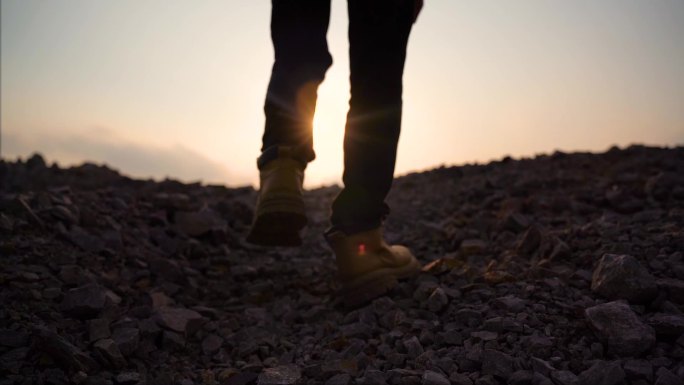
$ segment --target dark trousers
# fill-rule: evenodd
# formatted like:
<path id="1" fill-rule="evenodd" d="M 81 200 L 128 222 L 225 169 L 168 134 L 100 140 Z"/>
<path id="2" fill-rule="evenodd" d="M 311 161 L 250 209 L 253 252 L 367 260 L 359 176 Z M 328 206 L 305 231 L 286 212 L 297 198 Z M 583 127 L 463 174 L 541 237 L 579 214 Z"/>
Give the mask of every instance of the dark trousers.
<path id="1" fill-rule="evenodd" d="M 350 234 L 378 227 L 389 212 L 389 208 L 384 201 L 392 183 L 401 124 L 402 102 L 402 79 L 407 43 L 413 20 L 414 0 L 348 0 L 351 97 L 344 138 L 344 187 L 333 203 L 331 221 L 334 228 Z M 262 153 L 258 160 L 259 167 L 276 157 L 280 146 L 294 148 L 294 156 L 306 164 L 314 159 L 312 128 L 318 88 L 332 62 L 326 38 L 330 14 L 330 0 L 272 0 L 271 34 L 275 51 L 275 59 L 264 108 L 266 117 Z"/>

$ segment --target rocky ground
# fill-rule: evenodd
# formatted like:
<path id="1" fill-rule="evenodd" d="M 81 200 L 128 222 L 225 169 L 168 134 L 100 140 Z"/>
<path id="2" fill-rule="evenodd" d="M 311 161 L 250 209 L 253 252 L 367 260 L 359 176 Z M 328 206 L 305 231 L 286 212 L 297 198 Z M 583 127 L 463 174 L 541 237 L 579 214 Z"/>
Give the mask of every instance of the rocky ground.
<path id="1" fill-rule="evenodd" d="M 243 241 L 256 197 L 254 189 L 129 179 L 105 167 L 88 164 L 67 169 L 47 165 L 39 155 L 22 162 L 0 162 L 0 384 L 421 384 L 432 385 L 557 384 L 684 384 L 684 148 L 661 149 L 635 146 L 599 154 L 559 152 L 530 159 L 506 159 L 488 164 L 435 169 L 398 178 L 388 200 L 394 211 L 386 224 L 388 240 L 406 243 L 425 265 L 424 272 L 366 306 L 352 311 L 341 308 L 335 298 L 334 260 L 323 240 L 330 202 L 339 190 L 335 186 L 306 192 L 310 217 L 301 249 L 269 249 L 250 246 Z"/>

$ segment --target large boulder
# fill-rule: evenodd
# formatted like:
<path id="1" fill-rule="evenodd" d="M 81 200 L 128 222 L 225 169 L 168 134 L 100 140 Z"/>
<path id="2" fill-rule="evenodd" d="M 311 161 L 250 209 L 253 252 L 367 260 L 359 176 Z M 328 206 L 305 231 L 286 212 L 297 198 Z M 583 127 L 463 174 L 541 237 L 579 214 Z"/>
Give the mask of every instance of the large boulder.
<path id="1" fill-rule="evenodd" d="M 598 337 L 608 347 L 608 352 L 617 356 L 636 356 L 648 350 L 654 345 L 656 338 L 653 328 L 643 323 L 631 309 L 628 304 L 623 301 L 615 301 L 591 307 L 585 310 L 586 318 Z"/>
<path id="2" fill-rule="evenodd" d="M 611 300 L 624 299 L 632 303 L 644 303 L 654 298 L 657 294 L 657 286 L 655 278 L 633 257 L 628 255 L 605 254 L 601 259 L 593 274 L 591 289 L 598 294 Z"/>

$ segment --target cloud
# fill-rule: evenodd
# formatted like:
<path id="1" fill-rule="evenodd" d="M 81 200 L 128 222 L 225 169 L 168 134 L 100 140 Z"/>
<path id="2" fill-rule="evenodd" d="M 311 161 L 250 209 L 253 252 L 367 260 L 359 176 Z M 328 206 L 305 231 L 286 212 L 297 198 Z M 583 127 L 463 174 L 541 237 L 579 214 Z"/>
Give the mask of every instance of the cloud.
<path id="1" fill-rule="evenodd" d="M 26 157 L 35 152 L 43 154 L 48 161 L 56 161 L 62 166 L 78 164 L 86 161 L 105 164 L 131 177 L 163 179 L 167 177 L 187 182 L 194 181 L 225 184 L 232 186 L 250 184 L 251 180 L 248 176 L 239 174 L 195 151 L 179 144 L 171 147 L 159 147 L 132 142 L 116 137 L 109 128 L 94 128 L 77 132 L 65 132 L 61 130 L 54 132 L 45 131 L 29 133 L 3 130 L 2 137 L 2 158 Z"/>

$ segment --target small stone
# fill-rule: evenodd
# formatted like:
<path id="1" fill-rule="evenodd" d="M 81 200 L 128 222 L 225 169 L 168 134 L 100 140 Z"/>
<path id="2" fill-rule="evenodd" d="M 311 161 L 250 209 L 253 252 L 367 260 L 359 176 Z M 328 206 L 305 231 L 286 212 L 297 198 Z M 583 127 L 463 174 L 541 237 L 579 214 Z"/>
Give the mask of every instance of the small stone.
<path id="1" fill-rule="evenodd" d="M 204 209 L 196 212 L 179 211 L 175 213 L 174 220 L 176 229 L 183 234 L 192 237 L 200 236 L 209 232 L 214 228 L 223 226 L 224 223 L 215 211 L 208 209 Z"/>
<path id="2" fill-rule="evenodd" d="M 532 226 L 526 231 L 521 240 L 518 244 L 516 249 L 517 253 L 521 256 L 528 257 L 532 255 L 539 247 L 541 243 L 542 237 L 542 233 L 536 226 Z"/>
<path id="3" fill-rule="evenodd" d="M 427 309 L 435 313 L 439 312 L 447 306 L 449 302 L 449 300 L 443 289 L 439 287 L 436 287 L 427 299 Z"/>
<path id="4" fill-rule="evenodd" d="M 533 372 L 526 370 L 518 370 L 511 374 L 508 380 L 507 384 L 512 385 L 529 385 L 533 383 Z"/>
<path id="5" fill-rule="evenodd" d="M 347 385 L 349 384 L 351 380 L 351 376 L 349 374 L 345 373 L 342 373 L 335 375 L 327 380 L 324 385 Z"/>
<path id="6" fill-rule="evenodd" d="M 475 385 L 499 385 L 499 381 L 495 379 L 492 375 L 485 375 L 480 377 L 475 381 Z"/>
<path id="7" fill-rule="evenodd" d="M 523 300 L 514 296 L 505 296 L 492 300 L 492 307 L 497 308 L 502 308 L 510 312 L 514 313 L 518 313 L 525 309 L 526 301 Z"/>
<path id="8" fill-rule="evenodd" d="M 48 300 L 53 300 L 57 299 L 62 295 L 62 291 L 61 288 L 57 287 L 48 287 L 42 290 L 42 297 Z"/>
<path id="9" fill-rule="evenodd" d="M 477 331 L 471 333 L 471 337 L 483 341 L 492 341 L 497 339 L 498 337 L 498 333 L 487 331 Z"/>
<path id="10" fill-rule="evenodd" d="M 76 265 L 65 265 L 60 268 L 59 276 L 60 280 L 66 285 L 73 286 L 82 284 L 86 282 L 86 277 L 83 270 L 80 266 Z"/>
<path id="11" fill-rule="evenodd" d="M 618 361 L 607 362 L 603 361 L 597 361 L 588 369 L 584 371 L 578 376 L 579 384 L 582 385 L 595 385 L 599 384 L 604 385 L 616 385 L 621 383 L 625 378 L 625 374 Z"/>
<path id="12" fill-rule="evenodd" d="M 223 385 L 247 385 L 254 384 L 258 377 L 257 373 L 247 371 L 238 373 L 231 376 L 225 380 L 220 383 Z"/>
<path id="13" fill-rule="evenodd" d="M 585 314 L 589 323 L 599 338 L 607 344 L 609 352 L 618 356 L 632 356 L 637 355 L 650 349 L 655 343 L 655 331 L 649 326 L 644 324 L 636 315 L 627 304 L 621 301 L 615 301 L 598 305 L 589 308 L 585 310 Z"/>
<path id="14" fill-rule="evenodd" d="M 371 327 L 368 325 L 360 322 L 356 322 L 348 325 L 342 325 L 340 328 L 342 335 L 348 338 L 355 338 L 366 339 L 371 337 L 372 331 Z"/>
<path id="15" fill-rule="evenodd" d="M 385 376 L 381 370 L 368 369 L 364 374 L 363 379 L 361 382 L 361 385 L 387 385 L 387 382 Z"/>
<path id="16" fill-rule="evenodd" d="M 424 353 L 423 347 L 417 337 L 414 336 L 404 341 L 404 347 L 406 348 L 408 355 L 412 360 Z"/>
<path id="17" fill-rule="evenodd" d="M 126 356 L 132 355 L 138 347 L 140 337 L 140 333 L 139 329 L 135 328 L 130 328 L 127 327 L 114 330 L 112 335 L 112 339 L 116 342 L 117 346 L 122 354 Z"/>
<path id="18" fill-rule="evenodd" d="M 669 278 L 658 279 L 657 283 L 658 287 L 667 293 L 668 298 L 673 302 L 679 304 L 684 304 L 684 281 L 679 279 Z"/>
<path id="19" fill-rule="evenodd" d="M 258 385 L 286 385 L 295 384 L 301 379 L 301 371 L 299 367 L 295 365 L 284 365 L 265 369 L 259 374 L 257 382 Z"/>
<path id="20" fill-rule="evenodd" d="M 126 362 L 123 356 L 119 350 L 114 340 L 110 339 L 100 339 L 93 345 L 95 349 L 100 355 L 106 365 L 112 368 L 121 368 L 125 366 Z"/>
<path id="21" fill-rule="evenodd" d="M 32 332 L 37 340 L 35 345 L 37 350 L 44 352 L 63 367 L 87 372 L 92 372 L 97 368 L 97 364 L 90 355 L 82 351 L 62 337 L 50 330 L 42 328 L 37 328 Z M 2 356 L 1 362 L 8 358 L 12 351 Z M 24 349 L 28 348 L 19 348 L 14 350 Z"/>
<path id="22" fill-rule="evenodd" d="M 637 303 L 644 303 L 655 297 L 657 293 L 657 287 L 655 278 L 639 263 L 637 259 L 629 255 L 604 254 L 593 273 L 591 290 L 609 299 L 624 299 L 630 302 Z"/>
<path id="23" fill-rule="evenodd" d="M 450 374 L 449 380 L 450 380 L 452 385 L 473 385 L 473 384 L 472 380 L 465 374 L 455 372 Z"/>
<path id="24" fill-rule="evenodd" d="M 181 308 L 163 307 L 158 309 L 154 317 L 156 321 L 161 327 L 166 328 L 179 333 L 186 333 L 191 335 L 201 327 L 204 318 L 197 312 L 189 309 Z"/>
<path id="25" fill-rule="evenodd" d="M 202 340 L 202 350 L 205 354 L 209 355 L 214 353 L 220 349 L 223 343 L 223 338 L 214 334 L 210 334 Z"/>
<path id="26" fill-rule="evenodd" d="M 140 381 L 141 377 L 139 373 L 135 372 L 123 372 L 119 374 L 115 377 L 115 379 L 116 383 L 120 385 L 131 385 L 136 384 Z"/>
<path id="27" fill-rule="evenodd" d="M 479 325 L 482 321 L 483 317 L 481 313 L 475 310 L 471 309 L 459 309 L 454 315 L 457 321 L 467 326 L 473 327 Z"/>
<path id="28" fill-rule="evenodd" d="M 555 369 L 550 363 L 546 361 L 536 357 L 532 357 L 530 360 L 532 365 L 532 368 L 534 372 L 543 374 L 545 376 L 549 376 L 552 371 L 555 371 Z"/>
<path id="29" fill-rule="evenodd" d="M 421 385 L 449 385 L 452 383 L 446 377 L 439 373 L 427 370 L 423 373 Z"/>
<path id="30" fill-rule="evenodd" d="M 513 371 L 513 360 L 511 356 L 497 350 L 489 349 L 484 349 L 482 357 L 482 374 L 489 374 L 501 378 L 505 380 L 509 378 Z"/>
<path id="31" fill-rule="evenodd" d="M 522 343 L 533 356 L 544 358 L 549 358 L 553 344 L 552 340 L 548 337 L 544 335 L 536 334 L 537 333 L 521 338 Z"/>
<path id="32" fill-rule="evenodd" d="M 169 350 L 174 351 L 183 349 L 185 346 L 185 339 L 182 334 L 166 330 L 162 333 L 162 347 Z"/>
<path id="33" fill-rule="evenodd" d="M 566 370 L 562 370 L 560 371 L 553 371 L 550 373 L 550 377 L 554 384 L 561 385 L 578 385 L 579 381 L 578 376 L 571 372 Z"/>
<path id="34" fill-rule="evenodd" d="M 636 379 L 641 378 L 645 379 L 650 382 L 654 381 L 653 380 L 653 369 L 652 365 L 649 361 L 645 360 L 628 360 L 624 363 L 623 368 L 626 374 L 629 379 Z"/>
<path id="35" fill-rule="evenodd" d="M 106 338 L 110 337 L 111 334 L 109 326 L 109 320 L 104 318 L 91 319 L 88 323 L 89 331 L 89 338 L 90 342 L 94 342 L 100 339 Z"/>
<path id="36" fill-rule="evenodd" d="M 106 292 L 104 288 L 98 285 L 93 284 L 89 284 L 84 286 L 72 289 L 66 292 L 60 308 L 64 313 L 77 318 L 85 319 L 94 317 L 104 308 L 106 300 Z"/>
<path id="37" fill-rule="evenodd" d="M 669 370 L 662 366 L 656 373 L 656 380 L 655 385 L 684 385 L 684 379 L 674 374 Z"/>
<path id="38" fill-rule="evenodd" d="M 464 256 L 477 255 L 481 254 L 485 251 L 487 247 L 487 243 L 485 241 L 478 239 L 466 239 L 461 242 L 459 249 L 460 253 Z"/>
<path id="39" fill-rule="evenodd" d="M 652 327 L 658 335 L 665 335 L 678 336 L 684 334 L 684 315 L 676 314 L 655 314 L 648 318 L 647 323 Z"/>
<path id="40" fill-rule="evenodd" d="M 152 303 L 152 308 L 156 309 L 173 305 L 174 302 L 173 299 L 168 296 L 163 292 L 156 291 L 149 294 L 149 297 Z"/>

